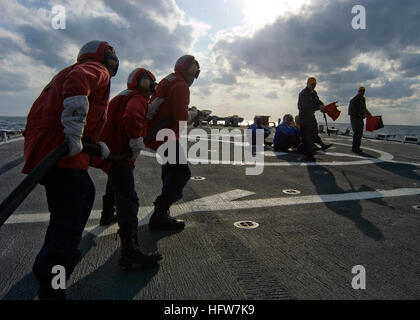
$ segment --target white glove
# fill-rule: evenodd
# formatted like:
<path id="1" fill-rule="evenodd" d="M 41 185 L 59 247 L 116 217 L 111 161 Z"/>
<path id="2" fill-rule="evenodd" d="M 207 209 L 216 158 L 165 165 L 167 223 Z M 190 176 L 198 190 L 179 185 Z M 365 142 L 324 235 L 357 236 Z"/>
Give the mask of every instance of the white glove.
<path id="1" fill-rule="evenodd" d="M 61 121 L 64 128 L 63 132 L 65 134 L 81 136 L 83 135 L 83 129 L 86 123 L 86 119 L 88 111 L 89 105 L 88 98 L 85 96 L 72 96 L 67 98 L 63 102 L 63 109 L 61 117 Z"/>
<path id="2" fill-rule="evenodd" d="M 71 157 L 81 152 L 82 146 L 81 138 L 83 134 L 83 130 L 86 123 L 86 119 L 89 106 L 88 100 L 86 96 L 72 96 L 67 98 L 63 102 L 63 111 L 61 116 L 61 120 L 63 127 L 63 131 L 65 135 L 69 150 L 67 157 Z"/>
<path id="3" fill-rule="evenodd" d="M 158 111 L 160 106 L 164 101 L 166 99 L 162 98 L 158 98 L 154 100 L 153 101 L 151 104 L 148 104 L 148 108 L 147 115 L 146 114 L 147 119 L 151 120 L 155 116 Z"/>
<path id="4" fill-rule="evenodd" d="M 198 111 L 196 107 L 192 107 L 188 112 L 188 120 L 189 122 L 193 120 L 198 114 Z"/>
<path id="5" fill-rule="evenodd" d="M 142 137 L 138 137 L 140 138 L 131 139 L 129 140 L 129 144 L 132 151 L 133 155 L 131 159 L 133 160 L 137 158 L 139 156 L 141 149 L 142 151 L 145 147 L 144 142 Z"/>
<path id="6" fill-rule="evenodd" d="M 101 154 L 100 158 L 103 160 L 107 159 L 109 157 L 110 153 L 110 151 L 106 144 L 103 142 L 101 141 L 96 144 L 99 145 L 101 149 Z"/>
<path id="7" fill-rule="evenodd" d="M 82 150 L 82 144 L 81 137 L 74 135 L 67 134 L 66 136 L 65 134 L 65 139 L 66 139 L 69 150 L 69 153 L 65 156 L 67 157 L 71 157 L 81 152 Z"/>

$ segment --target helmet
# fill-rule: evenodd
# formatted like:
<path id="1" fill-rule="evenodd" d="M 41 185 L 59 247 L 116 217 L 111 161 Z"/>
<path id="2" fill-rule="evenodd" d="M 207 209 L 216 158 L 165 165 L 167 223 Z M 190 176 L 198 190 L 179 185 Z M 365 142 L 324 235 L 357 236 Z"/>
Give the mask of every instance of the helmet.
<path id="1" fill-rule="evenodd" d="M 143 68 L 135 68 L 130 74 L 127 80 L 127 88 L 131 90 L 134 90 L 138 88 L 139 84 L 141 88 L 145 90 L 150 89 L 151 93 L 155 91 L 155 83 L 156 79 L 154 75 L 149 71 Z"/>
<path id="2" fill-rule="evenodd" d="M 105 49 L 109 46 L 113 52 L 115 50 L 110 46 L 108 42 L 104 41 L 102 41 L 94 40 L 87 43 L 80 49 L 77 59 L 78 62 L 88 59 L 93 59 L 100 62 L 104 61 L 105 57 Z"/>
<path id="3" fill-rule="evenodd" d="M 195 60 L 194 56 L 188 55 L 184 55 L 178 59 L 175 65 L 175 72 L 178 71 L 185 71 L 189 73 L 195 77 L 197 79 L 200 73 L 200 68 L 199 64 L 197 60 Z"/>

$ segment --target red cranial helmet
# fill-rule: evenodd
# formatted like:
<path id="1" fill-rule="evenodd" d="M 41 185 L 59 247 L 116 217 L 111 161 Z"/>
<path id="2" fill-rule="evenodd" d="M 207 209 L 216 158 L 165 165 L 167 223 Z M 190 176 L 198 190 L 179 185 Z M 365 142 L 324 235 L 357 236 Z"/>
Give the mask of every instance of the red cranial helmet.
<path id="1" fill-rule="evenodd" d="M 104 41 L 99 41 L 95 40 L 87 43 L 80 49 L 77 59 L 78 62 L 88 59 L 93 59 L 100 62 L 104 61 L 105 57 L 105 48 L 110 47 L 112 51 L 114 51 L 112 47 L 110 46 L 108 42 Z"/>
<path id="2" fill-rule="evenodd" d="M 145 90 L 150 89 L 151 92 L 154 92 L 156 79 L 154 75 L 149 71 L 143 68 L 135 68 L 130 74 L 127 80 L 127 88 L 131 90 L 135 90 L 136 89 L 140 86 L 141 88 Z"/>
<path id="3" fill-rule="evenodd" d="M 178 71 L 191 73 L 195 78 L 198 78 L 200 72 L 200 68 L 199 64 L 197 60 L 195 60 L 195 57 L 191 55 L 184 55 L 178 59 L 175 65 L 175 72 Z"/>

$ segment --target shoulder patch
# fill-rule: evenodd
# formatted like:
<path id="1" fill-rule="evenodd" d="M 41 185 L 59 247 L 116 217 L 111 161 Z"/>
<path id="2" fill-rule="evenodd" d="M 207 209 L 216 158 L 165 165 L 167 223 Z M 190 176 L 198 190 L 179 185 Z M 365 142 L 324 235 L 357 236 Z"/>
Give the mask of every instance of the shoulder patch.
<path id="1" fill-rule="evenodd" d="M 127 96 L 134 91 L 127 89 L 123 91 L 118 94 L 118 95 Z"/>
<path id="2" fill-rule="evenodd" d="M 175 80 L 176 80 L 176 78 L 175 74 L 172 73 L 170 74 L 164 79 L 171 82 Z"/>

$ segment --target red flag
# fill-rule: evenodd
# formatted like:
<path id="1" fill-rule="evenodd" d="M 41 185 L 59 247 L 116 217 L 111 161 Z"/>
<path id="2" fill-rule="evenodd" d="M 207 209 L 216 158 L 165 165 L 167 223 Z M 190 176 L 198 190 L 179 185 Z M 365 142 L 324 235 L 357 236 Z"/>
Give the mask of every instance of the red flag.
<path id="1" fill-rule="evenodd" d="M 366 122 L 366 131 L 372 131 L 380 129 L 384 127 L 381 116 L 368 116 Z"/>
<path id="2" fill-rule="evenodd" d="M 325 113 L 326 113 L 335 121 L 340 116 L 341 110 L 340 112 L 337 108 L 337 102 L 332 102 L 334 103 L 329 104 L 326 106 L 325 107 Z"/>

